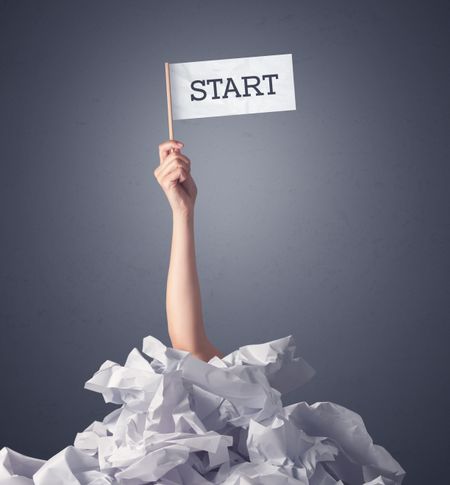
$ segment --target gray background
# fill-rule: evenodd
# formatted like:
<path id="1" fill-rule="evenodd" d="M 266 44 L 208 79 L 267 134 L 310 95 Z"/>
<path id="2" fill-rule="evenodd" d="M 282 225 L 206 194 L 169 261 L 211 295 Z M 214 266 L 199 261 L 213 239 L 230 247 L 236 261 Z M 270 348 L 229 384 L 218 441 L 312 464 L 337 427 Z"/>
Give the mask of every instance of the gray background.
<path id="1" fill-rule="evenodd" d="M 385 446 L 408 472 L 405 484 L 444 483 L 448 441 L 445 426 L 448 410 L 447 338 L 449 279 L 449 83 L 447 2 L 335 1 L 306 2 L 64 1 L 0 1 L 1 273 L 1 384 L 0 445 L 46 459 L 72 442 L 76 433 L 114 408 L 82 386 L 106 358 L 123 363 L 129 351 L 149 333 L 169 344 L 165 316 L 165 292 L 171 233 L 170 208 L 153 175 L 159 142 L 168 138 L 163 63 L 293 53 L 297 111 L 175 121 L 175 137 L 183 141 L 199 189 L 196 217 L 196 243 L 205 319 L 210 339 L 227 354 L 239 346 L 294 335 L 300 353 L 318 372 L 306 386 L 286 396 L 285 404 L 300 401 L 335 401 L 361 414 L 375 442 Z"/>

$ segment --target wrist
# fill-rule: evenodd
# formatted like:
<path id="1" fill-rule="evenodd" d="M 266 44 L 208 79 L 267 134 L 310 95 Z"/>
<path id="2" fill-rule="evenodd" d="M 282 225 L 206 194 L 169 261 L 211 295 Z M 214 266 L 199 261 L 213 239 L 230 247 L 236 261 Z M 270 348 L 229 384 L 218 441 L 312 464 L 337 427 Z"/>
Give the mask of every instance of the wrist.
<path id="1" fill-rule="evenodd" d="M 183 223 L 188 222 L 192 222 L 194 217 L 194 213 L 193 209 L 191 210 L 173 210 L 172 213 L 173 221 L 176 222 L 181 222 Z"/>

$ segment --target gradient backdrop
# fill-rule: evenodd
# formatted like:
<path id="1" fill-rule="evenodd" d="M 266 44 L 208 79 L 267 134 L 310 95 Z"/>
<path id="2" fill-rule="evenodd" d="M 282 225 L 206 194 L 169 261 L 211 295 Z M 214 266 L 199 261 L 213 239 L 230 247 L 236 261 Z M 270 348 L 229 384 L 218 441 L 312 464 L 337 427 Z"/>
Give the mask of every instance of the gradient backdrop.
<path id="1" fill-rule="evenodd" d="M 1 317 L 0 363 L 1 381 L 0 445 L 46 459 L 73 442 L 76 433 L 115 408 L 82 386 L 106 359 L 123 363 L 129 351 L 149 333 L 169 344 L 165 316 L 165 291 L 171 235 L 170 206 L 153 176 L 159 143 L 168 138 L 163 61 L 176 62 L 293 53 L 297 111 L 203 119 L 175 122 L 175 137 L 183 141 L 199 191 L 196 215 L 196 243 L 205 319 L 210 339 L 226 354 L 247 343 L 258 343 L 293 334 L 300 353 L 318 372 L 306 386 L 285 396 L 285 404 L 301 401 L 335 401 L 361 414 L 375 442 L 386 447 L 408 472 L 404 484 L 442 484 L 446 481 L 448 393 L 449 253 L 449 121 L 448 2 L 334 1 L 30 1 L 0 1 Z"/>

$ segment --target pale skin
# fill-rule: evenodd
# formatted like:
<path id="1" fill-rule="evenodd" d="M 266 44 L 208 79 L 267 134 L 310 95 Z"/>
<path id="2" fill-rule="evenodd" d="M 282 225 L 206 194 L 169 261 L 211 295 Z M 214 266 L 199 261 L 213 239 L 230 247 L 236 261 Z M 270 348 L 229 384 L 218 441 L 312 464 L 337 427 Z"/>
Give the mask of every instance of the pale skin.
<path id="1" fill-rule="evenodd" d="M 184 144 L 176 139 L 162 142 L 159 146 L 160 165 L 154 170 L 155 177 L 166 195 L 172 210 L 172 234 L 171 249 L 166 292 L 166 308 L 168 331 L 173 348 L 187 351 L 201 360 L 208 361 L 214 356 L 221 358 L 225 355 L 209 341 L 206 332 L 203 317 L 201 295 L 196 261 L 194 229 L 194 210 L 197 193 L 197 188 L 191 174 L 191 160 L 180 152 Z"/>

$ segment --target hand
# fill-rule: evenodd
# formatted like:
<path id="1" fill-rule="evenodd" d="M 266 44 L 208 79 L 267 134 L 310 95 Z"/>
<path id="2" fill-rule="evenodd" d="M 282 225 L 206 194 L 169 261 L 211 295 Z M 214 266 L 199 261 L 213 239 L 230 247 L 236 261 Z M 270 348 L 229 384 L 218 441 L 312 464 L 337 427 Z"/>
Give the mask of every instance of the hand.
<path id="1" fill-rule="evenodd" d="M 197 187 L 190 173 L 190 168 L 191 164 L 190 159 L 181 153 L 181 149 L 184 144 L 176 140 L 169 140 L 159 144 L 160 165 L 155 169 L 154 174 L 159 183 L 163 189 L 169 201 L 171 207 L 174 214 L 192 214 L 197 193 Z"/>

